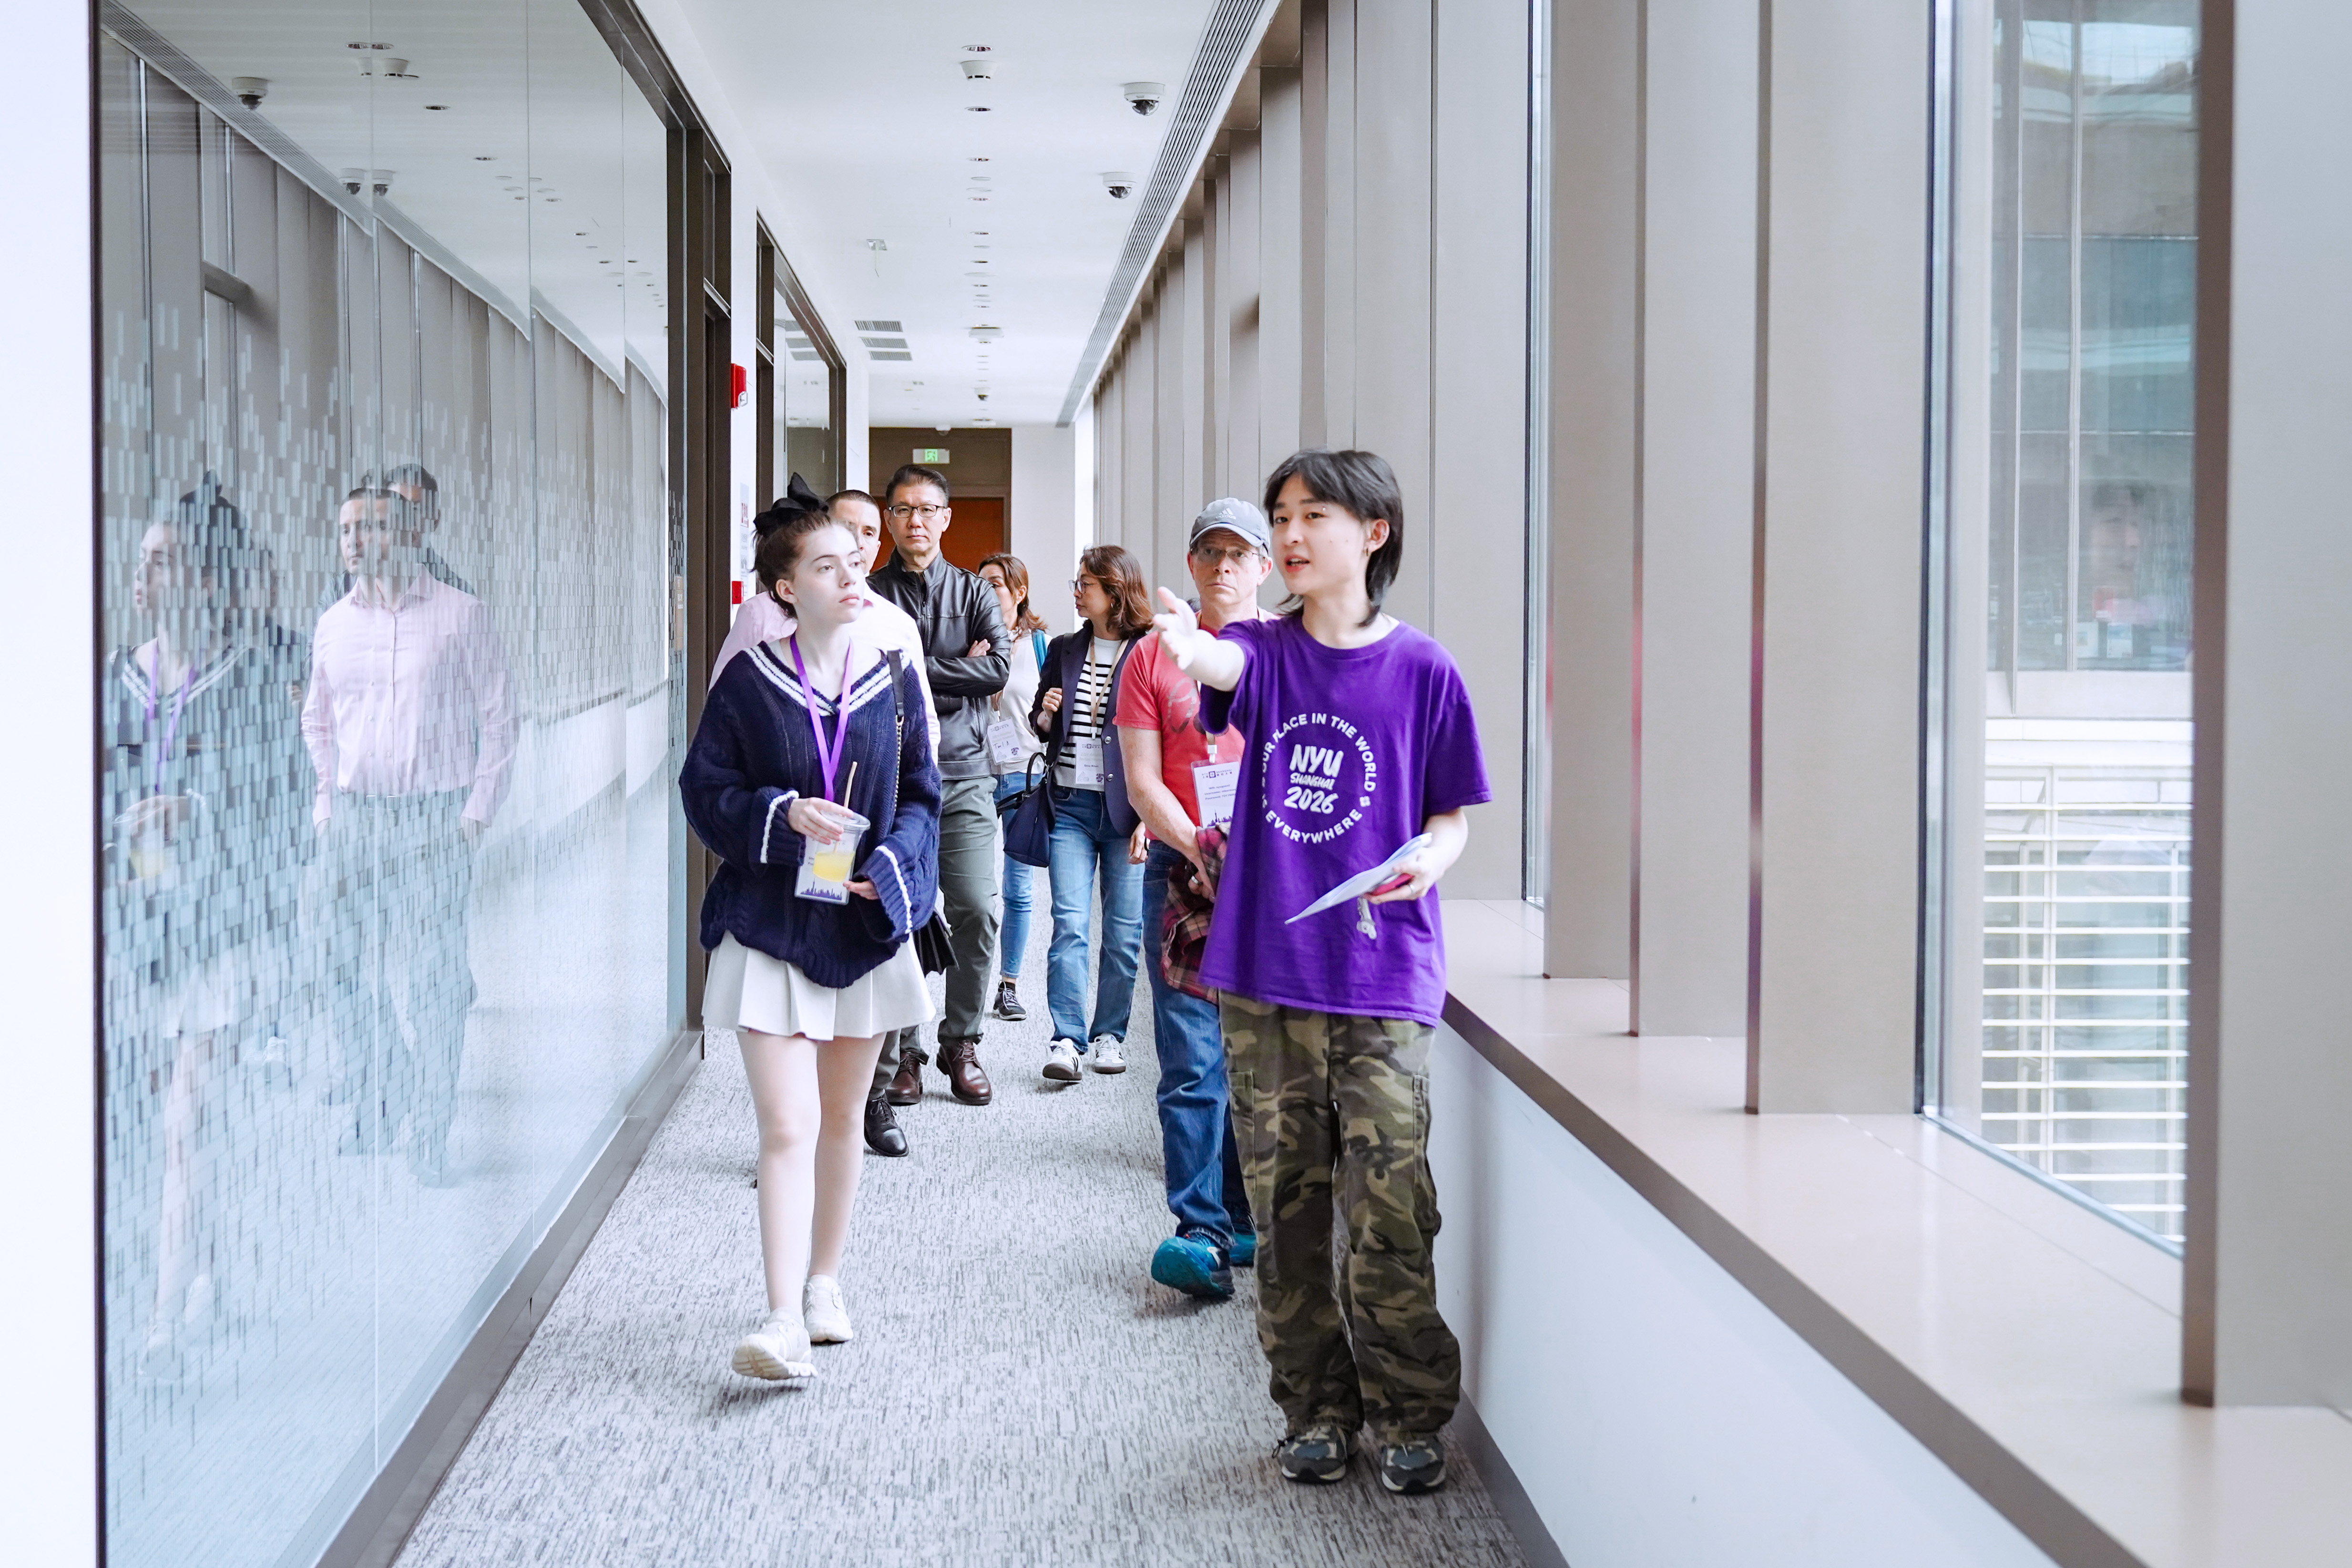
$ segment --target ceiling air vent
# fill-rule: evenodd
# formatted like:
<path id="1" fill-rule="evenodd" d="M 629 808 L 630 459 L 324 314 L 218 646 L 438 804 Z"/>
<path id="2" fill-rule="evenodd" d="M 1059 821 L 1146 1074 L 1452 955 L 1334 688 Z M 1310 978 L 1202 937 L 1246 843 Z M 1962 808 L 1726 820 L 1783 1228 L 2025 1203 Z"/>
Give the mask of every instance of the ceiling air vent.
<path id="1" fill-rule="evenodd" d="M 902 321 L 896 320 L 858 320 L 854 323 L 860 332 L 899 333 L 904 331 Z"/>
<path id="2" fill-rule="evenodd" d="M 872 360 L 879 362 L 906 362 L 911 360 L 911 353 L 907 352 L 890 351 L 869 351 L 869 356 Z"/>

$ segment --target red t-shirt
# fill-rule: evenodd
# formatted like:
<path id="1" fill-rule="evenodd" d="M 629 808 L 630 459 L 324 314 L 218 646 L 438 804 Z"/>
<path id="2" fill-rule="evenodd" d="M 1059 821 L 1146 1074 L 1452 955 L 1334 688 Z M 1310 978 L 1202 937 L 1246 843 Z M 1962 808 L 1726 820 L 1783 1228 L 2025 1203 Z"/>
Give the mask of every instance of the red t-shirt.
<path id="1" fill-rule="evenodd" d="M 1200 688 L 1178 669 L 1156 636 L 1145 640 L 1128 659 L 1114 722 L 1119 727 L 1157 731 L 1160 737 L 1162 778 L 1187 815 L 1198 825 L 1200 810 L 1192 768 L 1198 763 L 1239 761 L 1244 753 L 1244 741 L 1237 730 L 1229 729 L 1212 738 L 1199 727 Z"/>

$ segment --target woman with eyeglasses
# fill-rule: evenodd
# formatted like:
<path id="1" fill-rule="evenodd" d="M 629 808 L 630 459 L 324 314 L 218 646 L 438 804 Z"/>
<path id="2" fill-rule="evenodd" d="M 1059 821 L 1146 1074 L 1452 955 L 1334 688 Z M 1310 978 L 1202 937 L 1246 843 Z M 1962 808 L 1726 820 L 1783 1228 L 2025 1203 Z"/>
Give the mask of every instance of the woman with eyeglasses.
<path id="1" fill-rule="evenodd" d="M 1141 868 L 1145 849 L 1138 815 L 1129 801 L 1114 720 L 1126 658 L 1152 625 L 1142 567 L 1133 555 L 1118 545 L 1098 545 L 1085 552 L 1072 588 L 1081 627 L 1048 645 L 1032 727 L 1047 739 L 1047 775 L 1055 809 L 1049 869 L 1054 930 L 1048 958 L 1048 1003 L 1054 1032 L 1043 1076 L 1064 1084 L 1081 1079 L 1081 1058 L 1090 1058 L 1097 1074 L 1124 1072 L 1123 1040 L 1129 1021 L 1140 938 Z M 1098 883 L 1105 920 L 1090 1019 L 1086 996 L 1091 908 Z"/>

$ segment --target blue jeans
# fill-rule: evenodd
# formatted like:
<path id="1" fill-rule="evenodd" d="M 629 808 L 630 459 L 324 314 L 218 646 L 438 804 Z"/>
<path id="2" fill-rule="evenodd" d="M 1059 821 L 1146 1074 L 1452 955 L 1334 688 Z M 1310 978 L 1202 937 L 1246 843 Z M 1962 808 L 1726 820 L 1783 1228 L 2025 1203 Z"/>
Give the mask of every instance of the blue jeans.
<path id="1" fill-rule="evenodd" d="M 1048 960 L 1048 1003 L 1054 1038 L 1069 1041 L 1083 1052 L 1095 1037 L 1107 1035 L 1123 1042 L 1129 1023 L 1140 933 L 1139 903 L 1142 868 L 1128 862 L 1128 836 L 1111 827 L 1103 796 L 1098 791 L 1057 791 L 1050 854 L 1053 933 Z M 1086 994 L 1092 904 L 1099 878 L 1104 909 L 1104 929 L 1091 1026 L 1086 1017 Z"/>
<path id="2" fill-rule="evenodd" d="M 1003 859 L 1000 885 L 1003 906 L 998 952 L 1000 975 L 1007 979 L 1018 979 L 1025 949 L 1032 908 L 1032 876 L 1035 868 L 1005 855 Z M 1001 824 L 1005 820 L 1005 805 L 1019 796 L 1025 784 L 1025 775 L 1017 773 L 998 776 L 994 796 Z"/>
<path id="3" fill-rule="evenodd" d="M 1142 874 L 1141 925 L 1150 952 L 1144 961 L 1152 999 L 1160 1073 L 1157 1092 L 1168 1206 L 1181 1228 L 1194 1227 L 1213 1234 L 1220 1246 L 1229 1246 L 1234 1234 L 1252 1228 L 1230 1110 L 1227 1066 L 1217 1005 L 1169 986 L 1159 957 L 1162 915 L 1170 874 L 1185 863 L 1176 849 L 1154 841 Z"/>

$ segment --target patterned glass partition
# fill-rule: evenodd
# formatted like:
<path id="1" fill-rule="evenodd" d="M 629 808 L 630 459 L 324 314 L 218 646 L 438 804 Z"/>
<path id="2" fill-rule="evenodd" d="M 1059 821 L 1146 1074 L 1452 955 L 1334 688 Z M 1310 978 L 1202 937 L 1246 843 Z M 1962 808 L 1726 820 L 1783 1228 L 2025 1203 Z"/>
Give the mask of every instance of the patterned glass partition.
<path id="1" fill-rule="evenodd" d="M 684 715 L 667 467 L 668 131 L 574 0 L 351 5 L 290 0 L 149 0 L 100 8 L 103 638 L 98 677 L 103 929 L 109 1561 L 124 1565 L 314 1561 L 565 1202 L 674 1029 L 671 767 Z"/>

